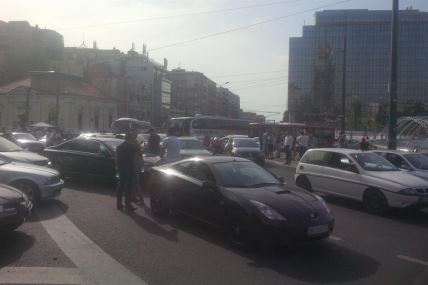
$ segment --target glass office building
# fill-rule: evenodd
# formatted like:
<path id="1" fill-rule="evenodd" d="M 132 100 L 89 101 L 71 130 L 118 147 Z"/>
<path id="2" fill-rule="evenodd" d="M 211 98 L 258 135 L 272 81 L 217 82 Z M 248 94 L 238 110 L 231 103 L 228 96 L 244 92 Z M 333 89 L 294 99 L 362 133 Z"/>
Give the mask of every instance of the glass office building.
<path id="1" fill-rule="evenodd" d="M 369 128 L 374 129 L 384 124 L 387 119 L 390 69 L 391 25 L 391 11 L 347 10 L 329 10 L 316 13 L 316 23 L 312 26 L 303 26 L 303 36 L 290 38 L 288 102 L 288 116 L 284 119 L 297 122 L 329 122 L 334 125 L 340 120 L 342 89 L 345 85 L 347 126 L 353 128 Z M 398 87 L 399 111 L 402 116 L 415 110 L 424 110 L 428 105 L 428 13 L 417 10 L 402 10 L 399 15 Z M 344 53 L 346 52 L 346 66 L 344 62 Z M 347 71 L 343 81 L 343 70 Z"/>

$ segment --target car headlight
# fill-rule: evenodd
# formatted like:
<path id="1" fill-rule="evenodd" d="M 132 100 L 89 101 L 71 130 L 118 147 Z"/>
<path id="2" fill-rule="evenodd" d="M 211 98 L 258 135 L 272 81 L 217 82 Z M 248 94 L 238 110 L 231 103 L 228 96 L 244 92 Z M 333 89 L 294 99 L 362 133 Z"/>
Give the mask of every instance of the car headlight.
<path id="1" fill-rule="evenodd" d="M 5 215 L 12 213 L 13 213 L 16 211 L 15 206 L 13 201 L 11 201 L 4 199 L 0 198 L 0 216 Z"/>
<path id="2" fill-rule="evenodd" d="M 264 216 L 270 220 L 282 221 L 286 221 L 286 218 L 284 217 L 272 208 L 269 206 L 260 202 L 252 200 L 249 201 L 253 204 L 253 205 L 257 207 L 257 208 Z"/>
<path id="3" fill-rule="evenodd" d="M 413 196 L 419 196 L 420 194 L 416 189 L 410 188 L 406 188 L 408 189 L 403 189 L 397 192 L 400 193 L 398 194 Z"/>
<path id="4" fill-rule="evenodd" d="M 59 176 L 53 176 L 49 177 L 45 179 L 45 183 L 43 184 L 48 185 L 58 183 L 60 182 L 60 180 Z"/>
<path id="5" fill-rule="evenodd" d="M 326 211 L 326 212 L 330 214 L 331 212 L 325 201 L 322 197 L 319 196 L 314 194 L 314 195 L 321 203 Z"/>

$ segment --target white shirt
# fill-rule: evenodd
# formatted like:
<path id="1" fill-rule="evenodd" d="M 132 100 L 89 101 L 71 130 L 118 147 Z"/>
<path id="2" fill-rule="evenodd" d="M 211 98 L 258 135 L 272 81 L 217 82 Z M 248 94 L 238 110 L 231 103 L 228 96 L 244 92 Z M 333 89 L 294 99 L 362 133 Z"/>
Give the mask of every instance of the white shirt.
<path id="1" fill-rule="evenodd" d="M 300 146 L 308 148 L 309 146 L 309 137 L 306 135 L 302 135 L 298 137 L 296 141 L 299 147 Z"/>
<path id="2" fill-rule="evenodd" d="M 284 146 L 292 146 L 294 141 L 294 139 L 292 135 L 287 135 L 285 138 L 284 142 Z"/>
<path id="3" fill-rule="evenodd" d="M 162 146 L 166 151 L 165 160 L 172 162 L 180 160 L 180 142 L 177 137 L 173 136 L 170 136 L 165 139 Z"/>

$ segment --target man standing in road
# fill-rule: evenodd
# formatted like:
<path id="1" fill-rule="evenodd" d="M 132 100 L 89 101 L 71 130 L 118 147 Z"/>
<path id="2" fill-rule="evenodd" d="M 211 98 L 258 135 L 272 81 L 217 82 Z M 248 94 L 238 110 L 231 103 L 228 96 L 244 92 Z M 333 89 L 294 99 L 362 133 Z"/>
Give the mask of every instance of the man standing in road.
<path id="1" fill-rule="evenodd" d="M 181 156 L 180 155 L 180 142 L 176 136 L 175 137 L 173 129 L 169 129 L 167 133 L 168 137 L 163 142 L 160 155 L 161 157 L 165 163 L 169 163 L 174 162 L 180 160 Z"/>
<path id="2" fill-rule="evenodd" d="M 133 176 L 136 171 L 135 169 L 136 165 L 134 162 L 135 157 L 138 155 L 139 150 L 137 145 L 133 142 L 135 134 L 128 132 L 125 137 L 125 141 L 117 147 L 116 153 L 117 153 L 116 163 L 119 176 L 119 181 L 117 191 L 117 209 L 121 211 L 124 207 L 122 201 L 123 195 L 125 198 L 125 207 L 127 211 L 134 211 L 137 209 L 131 204 L 132 194 L 132 186 Z"/>
<path id="3" fill-rule="evenodd" d="M 148 146 L 148 150 L 150 154 L 160 155 L 160 137 L 155 131 L 153 128 L 150 128 L 149 131 Z"/>
<path id="4" fill-rule="evenodd" d="M 301 135 L 297 137 L 296 142 L 296 147 L 299 153 L 299 157 L 301 158 L 308 149 L 309 147 L 309 138 L 305 133 L 303 130 L 300 134 Z"/>
<path id="5" fill-rule="evenodd" d="M 293 148 L 294 138 L 290 133 L 287 133 L 287 134 L 284 141 L 285 162 L 286 165 L 290 165 L 291 161 L 291 153 Z"/>

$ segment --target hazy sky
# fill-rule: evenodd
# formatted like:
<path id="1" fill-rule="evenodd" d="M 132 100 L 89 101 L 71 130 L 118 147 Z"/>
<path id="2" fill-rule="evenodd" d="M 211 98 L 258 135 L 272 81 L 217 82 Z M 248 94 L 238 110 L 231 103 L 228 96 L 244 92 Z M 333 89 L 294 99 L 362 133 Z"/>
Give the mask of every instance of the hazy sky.
<path id="1" fill-rule="evenodd" d="M 141 52 L 143 43 L 147 44 L 150 56 L 161 63 L 165 56 L 169 61 L 169 69 L 180 66 L 185 69 L 203 72 L 217 83 L 233 90 L 241 97 L 241 107 L 246 110 L 265 114 L 270 119 L 280 120 L 286 107 L 287 95 L 288 37 L 301 35 L 303 24 L 314 24 L 314 10 L 333 9 L 391 9 L 392 0 L 355 0 L 351 1 L 329 0 L 187 0 L 15 0 L 0 0 L 0 21 L 27 20 L 31 24 L 56 30 L 63 35 L 66 46 L 79 46 L 84 38 L 89 48 L 96 39 L 99 48 L 108 49 L 115 47 L 123 51 L 129 50 L 134 41 L 137 51 Z M 189 43 L 165 48 L 160 47 L 260 22 L 281 16 L 287 16 L 282 19 Z M 428 12 L 428 0 L 400 0 L 400 9 L 410 6 Z M 327 8 L 320 8 L 335 3 L 341 3 Z"/>

